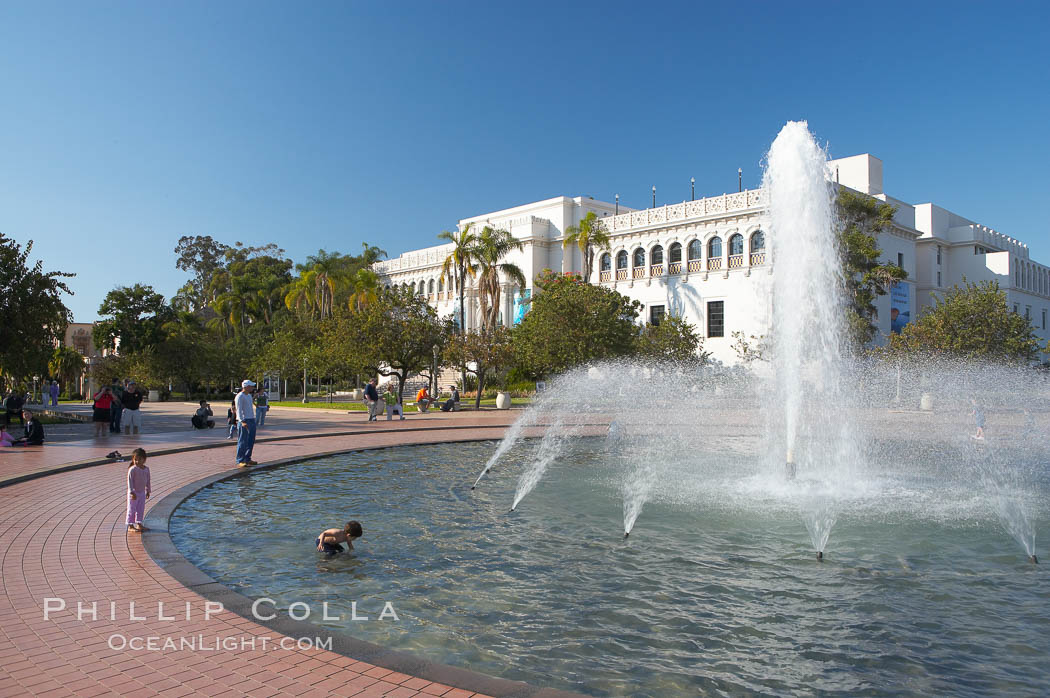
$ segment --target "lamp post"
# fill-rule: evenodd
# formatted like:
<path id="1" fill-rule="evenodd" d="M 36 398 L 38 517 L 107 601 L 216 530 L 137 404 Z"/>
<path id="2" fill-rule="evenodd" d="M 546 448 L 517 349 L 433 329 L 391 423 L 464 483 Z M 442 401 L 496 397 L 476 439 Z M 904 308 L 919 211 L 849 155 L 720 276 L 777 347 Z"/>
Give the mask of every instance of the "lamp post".
<path id="1" fill-rule="evenodd" d="M 738 192 L 742 192 L 742 168 L 738 168 Z"/>
<path id="2" fill-rule="evenodd" d="M 619 195 L 615 193 L 615 211 L 614 215 L 618 215 L 618 211 Z"/>
<path id="3" fill-rule="evenodd" d="M 654 184 L 652 187 L 652 208 L 655 208 L 656 203 L 655 199 L 656 193 L 656 188 Z"/>
<path id="4" fill-rule="evenodd" d="M 34 375 L 33 378 L 34 383 L 33 386 L 33 393 L 31 397 L 31 401 L 35 403 L 37 390 L 37 386 L 40 379 L 40 375 Z"/>
<path id="5" fill-rule="evenodd" d="M 440 346 L 436 344 L 432 347 L 433 354 L 432 375 L 432 390 L 431 394 L 433 398 L 438 394 L 437 374 L 437 369 L 440 350 Z"/>
<path id="6" fill-rule="evenodd" d="M 307 360 L 305 356 L 304 357 L 303 387 L 303 394 L 302 403 L 309 403 L 308 396 L 307 373 Z"/>
<path id="7" fill-rule="evenodd" d="M 691 201 L 695 200 L 695 177 L 691 177 Z"/>

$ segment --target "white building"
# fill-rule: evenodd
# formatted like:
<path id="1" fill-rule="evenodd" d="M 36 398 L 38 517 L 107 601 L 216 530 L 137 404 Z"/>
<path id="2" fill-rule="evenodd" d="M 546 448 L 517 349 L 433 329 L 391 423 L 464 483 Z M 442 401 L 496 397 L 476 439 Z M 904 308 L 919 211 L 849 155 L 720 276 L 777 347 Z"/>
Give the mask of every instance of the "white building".
<path id="1" fill-rule="evenodd" d="M 771 259 L 766 241 L 764 191 L 758 188 L 638 211 L 585 197 L 559 197 L 460 220 L 459 229 L 470 223 L 504 228 L 525 245 L 506 260 L 520 266 L 529 282 L 525 295 L 533 293 L 532 280 L 545 269 L 578 273 L 584 260 L 576 247 L 563 248 L 564 231 L 592 211 L 602 219 L 612 242 L 609 251 L 597 251 L 591 279 L 640 302 L 644 321 L 657 321 L 666 314 L 680 315 L 695 324 L 713 358 L 729 365 L 737 361 L 733 333 L 740 332 L 747 338 L 766 334 L 770 320 Z M 940 291 L 963 282 L 998 281 L 1014 311 L 1028 315 L 1044 343 L 1047 338 L 1047 314 L 1050 309 L 1050 268 L 1031 261 L 1025 244 L 930 203 L 911 205 L 883 193 L 882 161 L 866 154 L 831 161 L 829 165 L 837 183 L 897 206 L 893 228 L 880 234 L 878 242 L 886 261 L 903 266 L 909 279 L 878 300 L 878 342 L 885 342 L 892 328 L 910 321 Z M 453 285 L 441 282 L 441 266 L 453 246 L 447 244 L 409 252 L 375 265 L 385 285 L 405 285 L 426 296 L 441 314 L 458 313 L 458 294 Z M 521 319 L 518 289 L 506 285 L 502 296 L 501 323 L 512 324 Z M 480 317 L 476 294 L 469 281 L 465 290 L 467 328 L 477 327 Z"/>

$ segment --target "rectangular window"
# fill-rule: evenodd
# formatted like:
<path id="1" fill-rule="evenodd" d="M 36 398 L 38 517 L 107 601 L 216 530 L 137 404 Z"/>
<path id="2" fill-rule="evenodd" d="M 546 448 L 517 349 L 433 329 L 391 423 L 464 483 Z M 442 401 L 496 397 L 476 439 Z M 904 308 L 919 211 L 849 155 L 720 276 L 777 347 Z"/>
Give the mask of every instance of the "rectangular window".
<path id="1" fill-rule="evenodd" d="M 937 285 L 939 288 L 942 284 L 942 274 L 939 270 L 937 273 Z"/>
<path id="2" fill-rule="evenodd" d="M 707 303 L 707 337 L 724 337 L 724 301 L 711 301 Z"/>
<path id="3" fill-rule="evenodd" d="M 665 314 L 665 306 L 661 305 L 650 306 L 650 325 L 658 326 L 662 320 Z"/>
<path id="4" fill-rule="evenodd" d="M 903 268 L 903 253 L 898 253 L 897 256 L 897 266 L 901 268 Z"/>
<path id="5" fill-rule="evenodd" d="M 1019 304 L 1015 303 L 1013 305 L 1013 311 L 1016 315 L 1019 311 Z"/>
<path id="6" fill-rule="evenodd" d="M 1047 321 L 1046 323 L 1047 317 L 1047 310 L 1043 309 L 1041 315 L 1042 313 L 1042 329 L 1046 331 Z"/>
<path id="7" fill-rule="evenodd" d="M 942 248 L 939 244 L 937 247 L 937 264 L 941 266 L 942 260 Z"/>
<path id="8" fill-rule="evenodd" d="M 1026 320 L 1031 321 L 1031 306 L 1026 305 L 1025 310 L 1025 316 Z"/>

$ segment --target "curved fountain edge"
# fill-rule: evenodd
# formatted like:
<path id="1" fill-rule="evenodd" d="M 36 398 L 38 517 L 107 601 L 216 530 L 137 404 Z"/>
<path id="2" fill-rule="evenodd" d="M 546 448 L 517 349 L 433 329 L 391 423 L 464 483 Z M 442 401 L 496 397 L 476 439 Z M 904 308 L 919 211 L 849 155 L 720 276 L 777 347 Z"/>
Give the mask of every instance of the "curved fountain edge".
<path id="1" fill-rule="evenodd" d="M 348 634 L 279 614 L 273 620 L 261 620 L 252 614 L 251 607 L 254 600 L 214 580 L 194 565 L 177 549 L 170 535 L 171 518 L 179 505 L 201 490 L 220 481 L 249 476 L 254 472 L 339 454 L 399 447 L 395 446 L 364 446 L 355 448 L 324 451 L 266 462 L 247 470 L 236 468 L 211 475 L 182 486 L 153 505 L 144 519 L 145 530 L 142 535 L 143 547 L 155 563 L 182 585 L 208 600 L 223 603 L 223 608 L 285 636 L 330 639 L 332 652 L 357 660 L 430 681 L 501 698 L 586 698 L 580 694 L 549 688 L 542 688 L 423 659 L 414 655 L 358 639 Z M 431 443 L 486 441 L 491 439 L 468 439 L 436 440 Z"/>

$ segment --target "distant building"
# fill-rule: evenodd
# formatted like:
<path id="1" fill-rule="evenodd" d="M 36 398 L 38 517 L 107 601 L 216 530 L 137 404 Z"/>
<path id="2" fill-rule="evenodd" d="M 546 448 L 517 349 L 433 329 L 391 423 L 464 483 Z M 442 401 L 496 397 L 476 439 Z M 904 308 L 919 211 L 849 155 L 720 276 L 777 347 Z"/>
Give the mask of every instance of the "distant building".
<path id="1" fill-rule="evenodd" d="M 525 244 L 524 251 L 515 251 L 506 259 L 520 267 L 529 281 L 524 290 L 505 284 L 499 321 L 506 325 L 516 324 L 522 316 L 521 293 L 529 297 L 534 291 L 532 280 L 545 268 L 563 272 L 580 272 L 583 261 L 577 247 L 563 248 L 564 231 L 592 211 L 602 219 L 611 240 L 610 250 L 596 252 L 591 279 L 642 303 L 642 320 L 656 323 L 667 314 L 679 315 L 695 324 L 713 358 L 729 365 L 737 362 L 732 332 L 758 336 L 767 333 L 771 317 L 772 258 L 768 244 L 764 190 L 755 189 L 647 209 L 636 210 L 586 197 L 558 197 L 460 220 L 459 229 L 470 223 L 504 228 Z M 1042 342 L 1047 341 L 1047 314 L 1050 309 L 1050 268 L 1032 261 L 1025 244 L 930 203 L 912 205 L 884 194 L 882 160 L 866 154 L 830 161 L 829 168 L 837 183 L 897 206 L 893 228 L 878 235 L 884 261 L 904 267 L 909 279 L 878 299 L 877 343 L 881 344 L 933 302 L 934 295 L 962 282 L 998 281 L 1012 309 L 1028 316 Z M 427 298 L 443 315 L 458 313 L 458 295 L 453 282 L 442 282 L 441 265 L 453 246 L 446 244 L 409 252 L 374 265 L 385 286 L 404 286 Z M 467 328 L 479 326 L 480 312 L 475 285 L 469 279 L 465 291 Z"/>
<path id="2" fill-rule="evenodd" d="M 86 359 L 85 370 L 82 375 L 77 378 L 76 383 L 69 392 L 78 392 L 85 395 L 88 391 L 88 372 L 92 364 L 105 354 L 94 347 L 93 339 L 94 323 L 80 323 L 74 322 L 68 324 L 63 340 L 63 345 L 73 348 Z"/>

